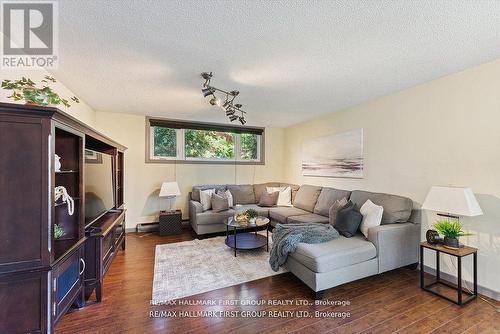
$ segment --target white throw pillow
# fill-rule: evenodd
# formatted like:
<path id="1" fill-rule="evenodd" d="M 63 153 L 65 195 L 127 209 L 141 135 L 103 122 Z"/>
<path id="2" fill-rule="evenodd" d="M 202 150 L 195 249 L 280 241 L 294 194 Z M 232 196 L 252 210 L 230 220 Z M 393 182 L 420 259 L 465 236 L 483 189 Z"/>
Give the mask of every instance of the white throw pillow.
<path id="1" fill-rule="evenodd" d="M 368 238 L 368 232 L 369 228 L 375 227 L 381 225 L 381 223 L 383 212 L 383 207 L 375 204 L 370 200 L 367 200 L 360 209 L 360 213 L 362 214 L 363 218 L 360 227 L 361 232 Z"/>
<path id="2" fill-rule="evenodd" d="M 211 202 L 212 194 L 215 193 L 215 189 L 209 189 L 205 190 L 201 190 L 200 193 L 200 202 L 202 205 L 202 210 L 205 211 L 211 209 Z"/>
<path id="3" fill-rule="evenodd" d="M 225 193 L 228 200 L 228 204 L 229 208 L 232 208 L 234 206 L 234 202 L 233 197 L 230 191 L 228 190 L 226 190 Z"/>
<path id="4" fill-rule="evenodd" d="M 266 192 L 271 193 L 278 191 L 279 195 L 278 199 L 277 206 L 285 206 L 292 207 L 291 198 L 291 187 L 287 186 L 289 187 L 266 187 Z"/>

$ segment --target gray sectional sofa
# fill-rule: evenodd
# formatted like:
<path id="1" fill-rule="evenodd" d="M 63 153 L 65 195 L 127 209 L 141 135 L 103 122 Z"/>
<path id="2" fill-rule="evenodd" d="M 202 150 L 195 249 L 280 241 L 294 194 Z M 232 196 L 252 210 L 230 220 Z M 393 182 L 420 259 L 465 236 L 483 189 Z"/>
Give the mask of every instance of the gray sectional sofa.
<path id="1" fill-rule="evenodd" d="M 418 263 L 418 256 L 420 237 L 420 216 L 418 210 L 414 210 L 411 199 L 401 196 L 356 190 L 350 191 L 318 186 L 304 185 L 300 186 L 281 183 L 266 183 L 253 185 L 210 185 L 194 186 L 190 198 L 189 209 L 190 223 L 194 231 L 199 235 L 226 231 L 224 220 L 234 214 L 233 208 L 220 213 L 215 213 L 210 210 L 203 212 L 199 195 L 199 190 L 216 188 L 231 191 L 235 204 L 241 204 L 246 209 L 255 209 L 262 215 L 270 218 L 272 227 L 279 223 L 329 223 L 329 209 L 336 200 L 346 197 L 354 203 L 358 210 L 368 199 L 384 208 L 381 225 L 369 229 L 367 239 L 360 233 L 350 238 L 344 237 L 320 244 L 312 244 L 300 243 L 295 252 L 289 255 L 286 265 L 288 269 L 320 296 L 322 291 L 341 284 L 401 267 Z M 257 206 L 262 192 L 268 187 L 285 186 L 292 186 L 292 207 L 280 207 L 264 208 Z"/>

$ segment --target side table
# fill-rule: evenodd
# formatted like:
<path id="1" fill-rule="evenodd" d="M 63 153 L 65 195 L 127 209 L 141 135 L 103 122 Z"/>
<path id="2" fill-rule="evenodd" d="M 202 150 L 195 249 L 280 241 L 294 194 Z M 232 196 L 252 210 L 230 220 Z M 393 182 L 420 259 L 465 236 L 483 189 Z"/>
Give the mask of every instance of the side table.
<path id="1" fill-rule="evenodd" d="M 182 214 L 181 210 L 171 211 L 161 211 L 159 217 L 159 235 L 162 236 L 181 234 L 182 230 Z"/>
<path id="2" fill-rule="evenodd" d="M 430 244 L 427 242 L 420 242 L 420 287 L 424 290 L 446 299 L 458 305 L 462 305 L 476 298 L 478 293 L 477 284 L 477 249 L 472 247 L 467 246 L 457 249 L 450 249 L 438 244 Z M 457 272 L 458 284 L 455 285 L 441 279 L 440 276 L 440 253 L 448 254 L 457 258 Z M 473 293 L 462 289 L 462 257 L 473 254 Z M 424 277 L 424 249 L 434 250 L 436 253 L 436 274 L 435 279 L 432 283 L 425 284 Z M 448 287 L 457 291 L 457 299 L 450 298 L 432 289 L 435 285 L 443 285 Z M 464 300 L 463 294 L 468 295 Z"/>

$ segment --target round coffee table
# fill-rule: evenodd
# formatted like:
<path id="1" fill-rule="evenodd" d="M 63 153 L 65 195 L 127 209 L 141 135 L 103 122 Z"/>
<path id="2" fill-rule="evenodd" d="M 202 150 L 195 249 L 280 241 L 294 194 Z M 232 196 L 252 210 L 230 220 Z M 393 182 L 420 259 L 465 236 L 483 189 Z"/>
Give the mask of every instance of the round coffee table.
<path id="1" fill-rule="evenodd" d="M 226 235 L 225 244 L 229 247 L 234 249 L 234 256 L 237 257 L 237 250 L 241 250 L 256 249 L 265 246 L 267 251 L 269 251 L 268 234 L 268 227 L 270 220 L 262 216 L 258 216 L 254 224 L 248 223 L 242 224 L 234 219 L 233 217 L 229 217 L 226 221 Z M 266 237 L 257 233 L 258 228 L 262 227 L 266 227 Z M 233 234 L 230 234 L 230 227 L 233 231 Z M 236 231 L 240 229 L 240 233 Z"/>

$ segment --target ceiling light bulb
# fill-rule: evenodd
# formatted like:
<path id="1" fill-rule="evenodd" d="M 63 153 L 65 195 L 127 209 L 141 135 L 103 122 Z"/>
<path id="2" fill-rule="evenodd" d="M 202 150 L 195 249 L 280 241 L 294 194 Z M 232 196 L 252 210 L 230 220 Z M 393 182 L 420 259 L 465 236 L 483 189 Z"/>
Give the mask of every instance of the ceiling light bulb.
<path id="1" fill-rule="evenodd" d="M 209 103 L 212 105 L 215 105 L 220 106 L 221 104 L 221 103 L 220 99 L 214 96 L 214 97 L 210 99 Z"/>

